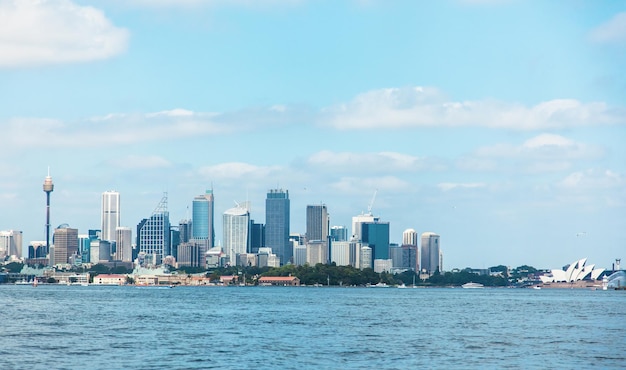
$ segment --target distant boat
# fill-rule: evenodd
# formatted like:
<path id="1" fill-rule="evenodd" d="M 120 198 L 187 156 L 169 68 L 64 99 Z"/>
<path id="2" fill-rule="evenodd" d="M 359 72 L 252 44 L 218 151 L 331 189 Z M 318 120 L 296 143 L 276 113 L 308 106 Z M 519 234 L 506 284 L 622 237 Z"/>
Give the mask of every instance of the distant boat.
<path id="1" fill-rule="evenodd" d="M 533 286 L 533 289 L 538 290 L 542 289 L 541 288 L 540 286 Z"/>
<path id="2" fill-rule="evenodd" d="M 396 287 L 399 288 L 403 288 L 401 289 L 406 288 L 408 287 L 403 283 L 400 285 Z"/>
<path id="3" fill-rule="evenodd" d="M 462 288 L 466 289 L 479 288 L 484 288 L 484 285 L 479 283 L 469 282 L 467 283 L 462 285 Z"/>
<path id="4" fill-rule="evenodd" d="M 32 287 L 33 285 L 33 287 L 37 287 L 38 281 L 36 277 L 35 277 L 33 281 Z"/>
<path id="5" fill-rule="evenodd" d="M 375 288 L 387 288 L 390 286 L 383 282 L 380 282 L 374 285 L 368 285 L 368 287 Z"/>

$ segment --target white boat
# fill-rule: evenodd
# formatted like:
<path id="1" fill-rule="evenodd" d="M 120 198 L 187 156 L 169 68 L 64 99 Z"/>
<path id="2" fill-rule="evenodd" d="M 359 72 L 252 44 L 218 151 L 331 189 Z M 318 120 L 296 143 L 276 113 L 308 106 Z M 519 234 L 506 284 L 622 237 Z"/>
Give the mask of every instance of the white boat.
<path id="1" fill-rule="evenodd" d="M 469 282 L 467 283 L 462 285 L 462 288 L 466 289 L 477 288 L 484 288 L 484 285 L 479 283 Z"/>
<path id="2" fill-rule="evenodd" d="M 380 282 L 374 285 L 368 285 L 368 287 L 373 288 L 387 288 L 390 286 L 383 282 Z"/>
<path id="3" fill-rule="evenodd" d="M 401 288 L 402 289 L 407 288 L 407 287 L 403 282 L 401 285 L 397 286 L 397 288 Z"/>

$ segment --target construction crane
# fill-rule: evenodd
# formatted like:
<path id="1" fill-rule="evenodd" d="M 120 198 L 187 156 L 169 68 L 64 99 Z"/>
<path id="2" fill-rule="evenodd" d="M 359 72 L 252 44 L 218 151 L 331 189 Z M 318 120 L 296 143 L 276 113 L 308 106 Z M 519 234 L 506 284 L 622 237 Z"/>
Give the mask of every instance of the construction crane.
<path id="1" fill-rule="evenodd" d="M 368 215 L 372 215 L 372 211 L 373 205 L 374 204 L 377 193 L 377 188 L 374 192 L 373 196 L 369 204 L 367 209 L 367 213 Z"/>

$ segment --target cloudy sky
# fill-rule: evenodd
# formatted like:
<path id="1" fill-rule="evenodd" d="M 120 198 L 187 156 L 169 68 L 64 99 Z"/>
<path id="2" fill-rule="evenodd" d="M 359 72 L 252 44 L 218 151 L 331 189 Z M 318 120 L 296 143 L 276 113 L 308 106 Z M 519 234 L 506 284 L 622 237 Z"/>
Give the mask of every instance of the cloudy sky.
<path id="1" fill-rule="evenodd" d="M 221 241 L 221 214 L 237 201 L 251 200 L 253 219 L 263 223 L 266 190 L 278 187 L 290 190 L 292 232 L 305 232 L 305 205 L 326 203 L 334 225 L 350 225 L 351 217 L 366 210 L 377 190 L 372 212 L 391 224 L 391 242 L 399 242 L 406 228 L 440 233 L 445 268 L 533 265 L 542 268 L 555 268 L 585 256 L 598 266 L 609 267 L 615 258 L 626 256 L 626 1 L 454 0 L 432 2 L 367 0 L 54 0 L 4 0 L 0 2 L 0 127 L 3 139 L 0 154 L 0 230 L 22 229 L 25 242 L 45 239 L 45 196 L 41 187 L 49 167 L 56 187 L 52 197 L 52 225 L 67 223 L 83 232 L 99 227 L 101 193 L 110 189 L 121 192 L 123 226 L 133 226 L 152 213 L 166 191 L 173 224 L 186 217 L 193 197 L 213 185 L 216 201 L 216 239 Z"/>

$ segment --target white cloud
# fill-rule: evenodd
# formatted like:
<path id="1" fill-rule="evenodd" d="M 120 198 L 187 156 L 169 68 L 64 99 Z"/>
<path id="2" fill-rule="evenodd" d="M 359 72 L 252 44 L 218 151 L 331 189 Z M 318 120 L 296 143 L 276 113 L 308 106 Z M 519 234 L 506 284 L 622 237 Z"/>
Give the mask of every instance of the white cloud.
<path id="1" fill-rule="evenodd" d="M 391 192 L 394 191 L 406 191 L 411 188 L 409 183 L 395 176 L 383 176 L 381 177 L 367 177 L 363 178 L 355 177 L 343 177 L 330 185 L 335 190 L 339 192 L 353 195 L 360 191 L 361 193 L 370 194 L 371 189 L 377 189 L 381 191 Z"/>
<path id="2" fill-rule="evenodd" d="M 448 182 L 444 183 L 440 183 L 436 186 L 441 190 L 444 191 L 448 191 L 456 189 L 467 189 L 482 188 L 486 187 L 486 183 L 453 183 Z"/>
<path id="3" fill-rule="evenodd" d="M 626 183 L 622 175 L 611 170 L 589 169 L 588 170 L 575 172 L 570 174 L 559 182 L 558 186 L 563 188 L 583 190 L 600 189 L 623 187 Z"/>
<path id="4" fill-rule="evenodd" d="M 228 163 L 224 163 L 211 166 L 206 166 L 199 169 L 199 172 L 208 179 L 214 180 L 221 179 L 242 179 L 251 180 L 260 179 L 265 180 L 273 174 L 280 172 L 281 168 L 280 166 L 258 166 L 247 163 L 237 162 L 232 162 Z"/>
<path id="5" fill-rule="evenodd" d="M 411 172 L 429 169 L 430 170 L 440 170 L 445 168 L 444 165 L 433 159 L 417 157 L 396 152 L 363 153 L 345 152 L 335 152 L 327 150 L 315 153 L 308 158 L 308 164 L 330 170 L 334 170 L 344 172 L 360 172 L 367 171 L 368 173 L 377 172 L 385 172 L 402 171 Z"/>
<path id="6" fill-rule="evenodd" d="M 108 164 L 118 168 L 127 169 L 145 169 L 166 168 L 171 166 L 171 163 L 167 160 L 159 156 L 154 155 L 148 156 L 129 155 L 123 158 L 114 159 L 109 161 Z"/>
<path id="7" fill-rule="evenodd" d="M 622 12 L 617 14 L 612 18 L 591 31 L 590 38 L 593 42 L 611 44 L 609 43 L 620 44 L 626 44 L 626 12 Z"/>
<path id="8" fill-rule="evenodd" d="M 14 138 L 9 145 L 15 150 L 33 147 L 51 148 L 64 147 L 106 147 L 156 141 L 168 140 L 193 136 L 219 134 L 236 130 L 233 125 L 213 122 L 217 115 L 209 113 L 196 113 L 184 110 L 177 109 L 170 111 L 145 114 L 111 114 L 100 117 L 95 117 L 81 121 L 68 122 L 54 119 L 30 118 L 12 118 L 4 126 L 4 133 L 10 137 Z"/>
<path id="9" fill-rule="evenodd" d="M 583 103 L 573 99 L 557 99 L 543 102 L 531 107 L 489 100 L 459 102 L 446 100 L 438 90 L 431 88 L 415 87 L 391 88 L 370 91 L 356 96 L 352 101 L 323 109 L 320 123 L 340 129 L 359 129 L 429 127 L 449 127 L 472 126 L 521 130 L 530 130 L 619 123 L 625 122 L 623 109 L 613 109 L 601 102 Z"/>
<path id="10" fill-rule="evenodd" d="M 15 67 L 74 62 L 81 62 L 104 59 L 117 55 L 126 49 L 129 36 L 128 30 L 114 26 L 102 11 L 93 7 L 77 5 L 68 0 L 49 1 L 45 0 L 8 0 L 0 3 L 0 67 Z"/>
<path id="11" fill-rule="evenodd" d="M 128 4 L 154 8 L 193 8 L 215 6 L 242 6 L 256 8 L 269 6 L 292 5 L 298 4 L 304 2 L 304 0 L 122 0 L 122 4 Z"/>
<path id="12" fill-rule="evenodd" d="M 478 148 L 470 155 L 460 158 L 457 162 L 457 168 L 469 171 L 492 171 L 500 169 L 511 169 L 528 173 L 539 173 L 560 172 L 568 170 L 576 163 L 587 160 L 593 160 L 604 156 L 605 152 L 603 148 L 597 146 L 580 143 L 559 135 L 544 133 L 533 137 L 519 144 L 504 143 Z"/>

